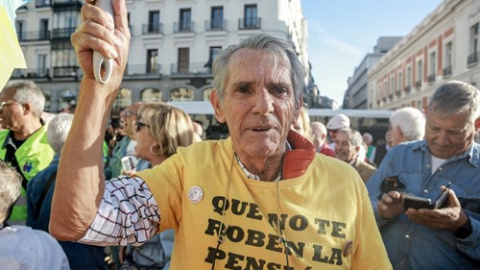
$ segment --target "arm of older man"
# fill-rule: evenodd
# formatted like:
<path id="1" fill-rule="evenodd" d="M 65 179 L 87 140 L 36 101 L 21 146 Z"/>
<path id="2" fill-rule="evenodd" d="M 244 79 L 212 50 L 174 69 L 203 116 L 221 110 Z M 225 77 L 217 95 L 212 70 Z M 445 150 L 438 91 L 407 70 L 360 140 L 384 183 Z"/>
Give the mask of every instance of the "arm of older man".
<path id="1" fill-rule="evenodd" d="M 104 181 L 102 155 L 103 130 L 107 123 L 107 119 L 122 79 L 128 57 L 128 49 L 130 37 L 128 26 L 125 2 L 121 0 L 113 0 L 114 20 L 99 8 L 87 2 L 82 8 L 81 14 L 83 23 L 78 26 L 76 32 L 72 35 L 71 40 L 76 52 L 79 63 L 84 73 L 81 83 L 75 117 L 68 137 L 64 146 L 59 166 L 52 206 L 50 226 L 50 233 L 60 240 L 77 240 L 84 235 L 95 216 L 105 190 Z M 100 52 L 104 57 L 114 59 L 113 70 L 109 81 L 103 84 L 96 81 L 93 72 L 93 50 Z"/>

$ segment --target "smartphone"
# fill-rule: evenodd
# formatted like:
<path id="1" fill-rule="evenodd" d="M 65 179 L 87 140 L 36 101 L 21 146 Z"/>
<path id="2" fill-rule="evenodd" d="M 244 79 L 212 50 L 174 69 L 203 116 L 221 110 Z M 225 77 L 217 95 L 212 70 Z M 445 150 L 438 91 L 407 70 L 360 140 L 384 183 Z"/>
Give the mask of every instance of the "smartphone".
<path id="1" fill-rule="evenodd" d="M 123 169 L 123 171 L 135 171 L 136 169 L 137 159 L 133 156 L 126 156 L 122 158 L 121 161 Z"/>
<path id="2" fill-rule="evenodd" d="M 446 206 L 448 201 L 448 191 L 450 187 L 449 183 L 444 190 L 438 197 L 435 201 L 436 202 L 432 202 L 431 199 L 427 198 L 408 195 L 404 195 L 403 198 L 403 202 L 405 212 L 409 208 L 419 209 L 422 208 L 433 209 L 437 209 L 442 208 Z"/>

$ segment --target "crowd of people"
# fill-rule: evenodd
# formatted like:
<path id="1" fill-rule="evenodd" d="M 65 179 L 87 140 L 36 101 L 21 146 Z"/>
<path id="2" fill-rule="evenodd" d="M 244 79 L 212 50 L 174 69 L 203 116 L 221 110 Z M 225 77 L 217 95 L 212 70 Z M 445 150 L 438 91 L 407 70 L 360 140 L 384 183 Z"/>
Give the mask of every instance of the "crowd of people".
<path id="1" fill-rule="evenodd" d="M 213 63 L 214 89 L 210 97 L 216 119 L 228 126 L 228 138 L 202 141 L 202 125 L 194 121 L 183 111 L 164 103 L 134 103 L 121 111 L 119 123 L 110 117 L 112 105 L 121 83 L 128 57 L 129 32 L 125 2 L 113 1 L 115 23 L 107 22 L 112 18 L 88 2 L 82 9 L 83 23 L 78 26 L 71 39 L 84 74 L 74 114 L 61 113 L 47 120 L 42 115 L 45 99 L 36 85 L 28 81 L 10 81 L 0 94 L 1 147 L 0 152 L 0 243 L 0 264 L 7 269 L 231 269 L 480 269 L 480 145 L 473 140 L 480 127 L 480 92 L 474 86 L 458 81 L 447 82 L 438 87 L 431 97 L 425 113 L 413 108 L 398 109 L 390 115 L 390 128 L 385 134 L 385 144 L 376 145 L 370 132 L 363 134 L 351 127 L 349 117 L 341 114 L 331 117 L 327 123 L 311 121 L 302 102 L 303 70 L 291 43 L 265 34 L 255 34 L 219 53 Z M 92 50 L 114 60 L 112 76 L 108 82 L 97 82 L 93 74 Z M 448 199 L 441 205 L 434 202 L 442 193 Z M 112 259 L 111 266 L 104 260 L 107 253 Z M 420 199 L 431 199 L 421 206 Z M 405 203 L 417 199 L 416 205 Z"/>

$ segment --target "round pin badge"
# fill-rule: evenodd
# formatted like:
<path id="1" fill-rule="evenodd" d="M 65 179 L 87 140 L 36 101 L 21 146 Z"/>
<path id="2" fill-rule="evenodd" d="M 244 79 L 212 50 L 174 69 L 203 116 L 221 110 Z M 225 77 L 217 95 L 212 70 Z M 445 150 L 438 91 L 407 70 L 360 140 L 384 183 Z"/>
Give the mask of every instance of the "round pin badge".
<path id="1" fill-rule="evenodd" d="M 197 203 L 201 201 L 203 197 L 203 190 L 198 186 L 194 186 L 190 188 L 188 192 L 188 198 L 191 203 Z"/>

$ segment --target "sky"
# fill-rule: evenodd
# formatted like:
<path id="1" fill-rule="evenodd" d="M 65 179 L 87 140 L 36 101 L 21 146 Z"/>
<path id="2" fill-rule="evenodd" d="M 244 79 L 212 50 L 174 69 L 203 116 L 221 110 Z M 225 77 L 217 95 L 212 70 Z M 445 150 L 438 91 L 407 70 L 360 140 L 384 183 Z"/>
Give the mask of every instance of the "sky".
<path id="1" fill-rule="evenodd" d="M 343 96 L 348 86 L 347 81 L 348 77 L 353 75 L 354 70 L 361 62 L 367 53 L 372 53 L 377 40 L 381 36 L 404 36 L 411 32 L 418 24 L 441 4 L 443 0 L 301 0 L 304 15 L 308 25 L 308 53 L 312 68 L 312 74 L 322 96 L 327 96 L 335 100 L 340 107 L 343 102 Z"/>

